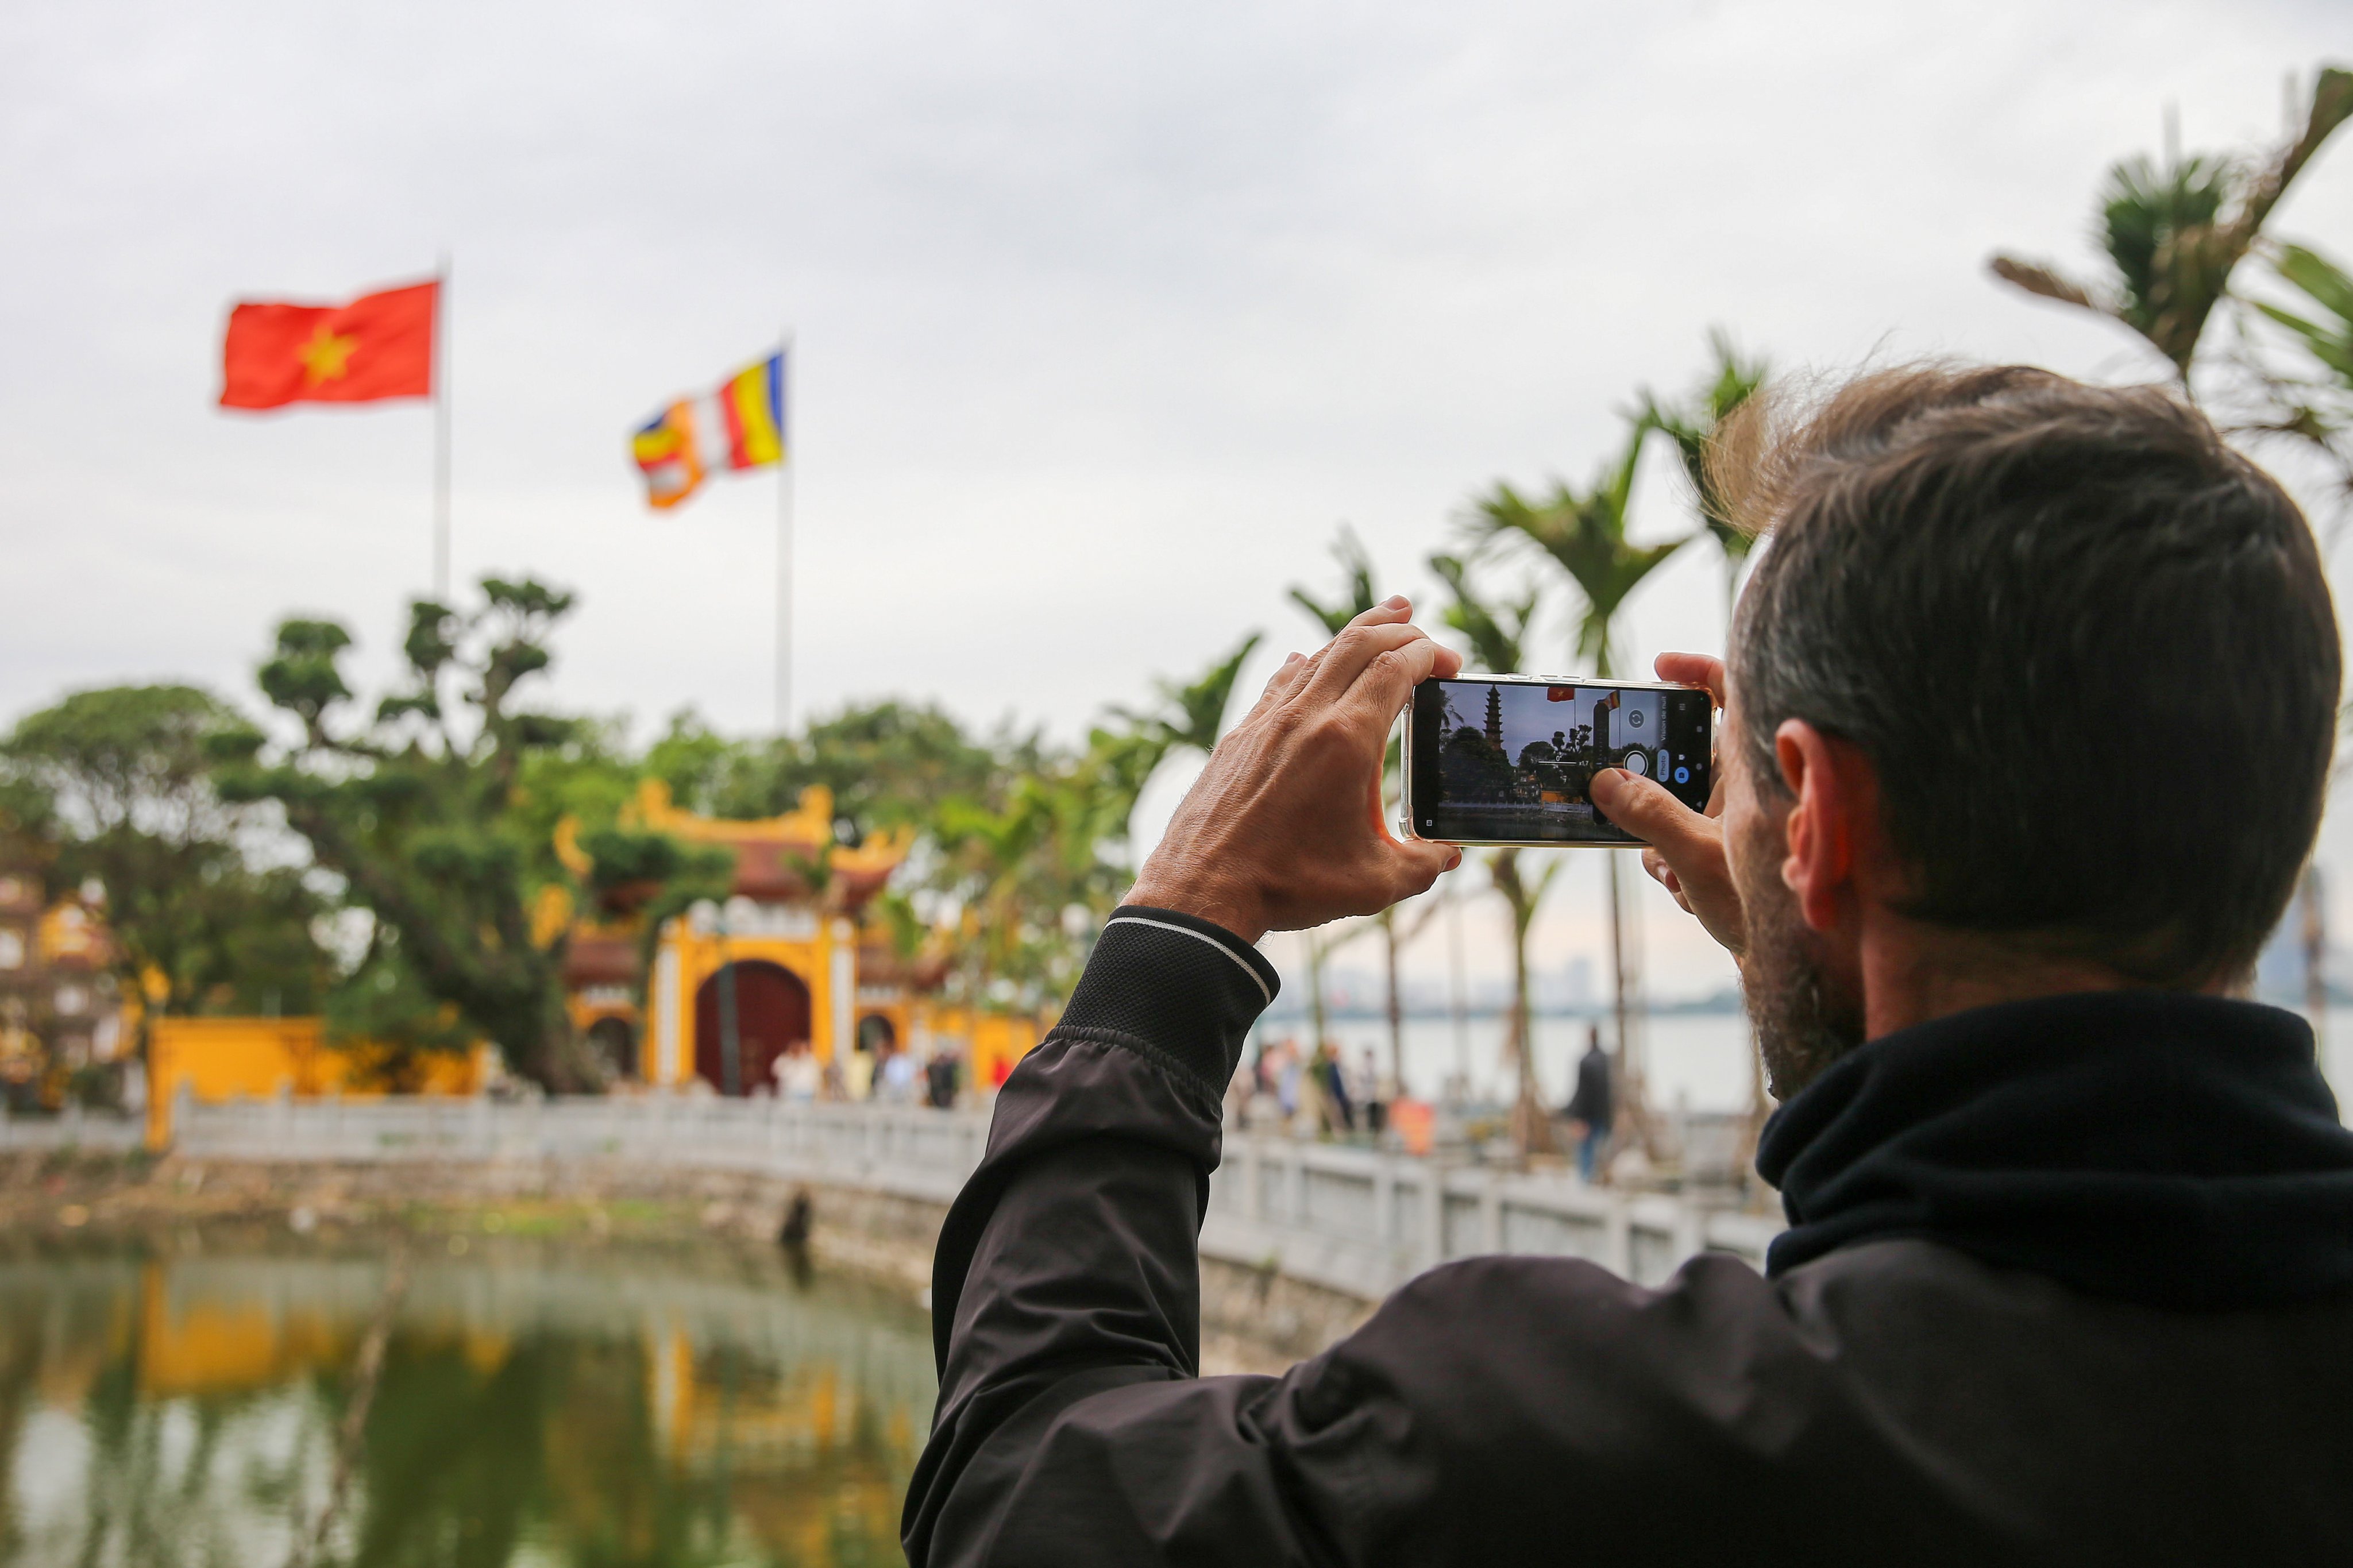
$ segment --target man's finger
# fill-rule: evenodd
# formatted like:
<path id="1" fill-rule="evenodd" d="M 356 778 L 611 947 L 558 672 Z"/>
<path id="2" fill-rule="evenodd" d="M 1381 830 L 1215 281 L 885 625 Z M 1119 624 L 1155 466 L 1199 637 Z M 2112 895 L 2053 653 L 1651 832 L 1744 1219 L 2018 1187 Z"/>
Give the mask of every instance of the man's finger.
<path id="1" fill-rule="evenodd" d="M 1384 652 L 1370 659 L 1345 699 L 1371 718 L 1386 725 L 1406 705 L 1418 683 L 1433 676 L 1449 677 L 1460 671 L 1461 656 L 1425 637 Z"/>
<path id="2" fill-rule="evenodd" d="M 1282 702 L 1302 678 L 1308 666 L 1307 656 L 1293 651 L 1271 679 L 1247 718 L 1253 718 Z"/>
<path id="3" fill-rule="evenodd" d="M 1618 826 L 1648 844 L 1659 847 L 1671 861 L 1675 849 L 1689 842 L 1706 840 L 1710 836 L 1710 823 L 1654 781 L 1615 768 L 1597 772 L 1588 789 L 1593 802 Z"/>
<path id="4" fill-rule="evenodd" d="M 1349 626 L 1323 651 L 1316 668 L 1298 695 L 1309 703 L 1320 706 L 1336 703 L 1351 689 L 1366 668 L 1384 653 L 1416 643 L 1431 644 L 1425 632 L 1405 621 Z"/>
<path id="5" fill-rule="evenodd" d="M 1654 662 L 1654 668 L 1661 679 L 1685 686 L 1704 688 L 1711 694 L 1715 706 L 1721 710 L 1726 703 L 1728 688 L 1725 666 L 1720 658 L 1698 654 L 1672 652 L 1661 654 Z"/>

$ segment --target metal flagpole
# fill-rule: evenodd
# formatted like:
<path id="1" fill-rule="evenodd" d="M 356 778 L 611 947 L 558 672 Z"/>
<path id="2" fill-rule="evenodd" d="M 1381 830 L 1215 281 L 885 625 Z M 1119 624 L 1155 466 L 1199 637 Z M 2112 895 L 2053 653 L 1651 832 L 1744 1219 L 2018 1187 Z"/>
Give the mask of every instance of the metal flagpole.
<path id="1" fill-rule="evenodd" d="M 775 707 L 776 731 L 780 737 L 789 731 L 791 710 L 792 642 L 792 542 L 794 510 L 794 454 L 791 441 L 793 336 L 788 327 L 783 331 L 780 353 L 779 432 L 780 438 L 777 532 L 777 602 Z"/>
<path id="2" fill-rule="evenodd" d="M 435 500 L 433 556 L 433 590 L 436 601 L 444 605 L 450 603 L 450 448 L 451 441 L 448 315 L 449 307 L 451 262 L 446 251 L 439 258 L 434 315 L 433 374 L 435 432 Z"/>

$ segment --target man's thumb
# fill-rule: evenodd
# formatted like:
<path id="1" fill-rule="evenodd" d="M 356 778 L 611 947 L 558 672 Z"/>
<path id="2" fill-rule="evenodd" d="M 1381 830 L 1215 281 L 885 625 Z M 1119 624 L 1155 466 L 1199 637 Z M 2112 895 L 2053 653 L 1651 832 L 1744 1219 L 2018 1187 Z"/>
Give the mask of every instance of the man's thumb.
<path id="1" fill-rule="evenodd" d="M 1588 790 L 1594 805 L 1620 827 L 1648 843 L 1659 845 L 1685 837 L 1697 815 L 1656 781 L 1620 769 L 1605 769 L 1594 774 Z"/>

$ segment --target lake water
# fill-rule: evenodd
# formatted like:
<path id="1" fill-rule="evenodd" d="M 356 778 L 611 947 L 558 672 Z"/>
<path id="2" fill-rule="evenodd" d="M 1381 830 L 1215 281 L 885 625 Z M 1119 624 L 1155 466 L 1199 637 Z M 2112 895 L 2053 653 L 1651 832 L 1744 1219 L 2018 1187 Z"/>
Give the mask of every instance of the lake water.
<path id="1" fill-rule="evenodd" d="M 356 1363 L 375 1322 L 389 1322 L 374 1399 L 348 1449 L 351 1475 L 316 1563 L 479 1568 L 767 1564 L 815 1568 L 900 1563 L 898 1510 L 935 1397 L 927 1318 L 905 1294 L 794 1275 L 783 1266 L 615 1251 L 580 1257 L 425 1258 L 386 1318 L 387 1265 L 375 1257 L 17 1258 L 0 1266 L 0 1563 L 85 1568 L 280 1568 L 330 1506 Z"/>
<path id="2" fill-rule="evenodd" d="M 1745 1016 L 1734 1014 L 1656 1015 L 1648 1019 L 1645 1047 L 1652 1098 L 1662 1109 L 1682 1104 L 1695 1111 L 1732 1111 L 1746 1107 L 1751 1090 L 1750 1048 Z M 1454 1023 L 1442 1017 L 1406 1019 L 1403 1046 L 1405 1084 L 1417 1097 L 1436 1097 L 1451 1073 L 1464 1072 L 1474 1095 L 1503 1100 L 1513 1092 L 1512 1068 L 1504 1052 L 1504 1026 L 1501 1017 L 1467 1018 L 1459 1037 Z M 1571 1086 L 1574 1061 L 1582 1053 L 1589 1020 L 1573 1016 L 1534 1019 L 1537 1074 L 1550 1102 L 1565 1103 Z M 2353 1008 L 2331 1009 L 2325 1038 L 2329 1076 L 2342 1107 L 2353 1100 Z M 1335 1019 L 1326 1027 L 1353 1064 L 1368 1047 L 1384 1070 L 1388 1066 L 1389 1044 L 1386 1019 Z M 1266 1037 L 1306 1039 L 1310 1028 L 1304 1020 L 1277 1020 L 1261 1026 Z M 1599 1021 L 1606 1042 L 1612 1024 L 1606 1016 Z"/>

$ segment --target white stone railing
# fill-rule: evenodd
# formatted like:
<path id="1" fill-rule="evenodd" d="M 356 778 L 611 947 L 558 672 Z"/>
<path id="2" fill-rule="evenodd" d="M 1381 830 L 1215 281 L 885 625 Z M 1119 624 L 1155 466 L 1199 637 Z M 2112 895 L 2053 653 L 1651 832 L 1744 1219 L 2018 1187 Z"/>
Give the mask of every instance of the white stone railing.
<path id="1" fill-rule="evenodd" d="M 1588 1186 L 1566 1174 L 1523 1173 L 1494 1166 L 1449 1164 L 1368 1150 L 1229 1130 L 1201 1239 L 1204 1254 L 1275 1268 L 1285 1274 L 1376 1300 L 1420 1270 L 1451 1259 L 1497 1253 L 1579 1257 L 1643 1284 L 1661 1284 L 1687 1258 L 1703 1251 L 1728 1251 L 1761 1267 L 1766 1246 L 1781 1226 L 1778 1222 L 1662 1194 L 1630 1194 Z"/>
<path id="2" fill-rule="evenodd" d="M 12 1117 L 0 1110 L 0 1152 L 79 1152 L 124 1153 L 142 1147 L 145 1126 L 140 1119 L 105 1113 L 86 1113 L 80 1107 L 69 1104 L 55 1117 Z"/>
<path id="3" fill-rule="evenodd" d="M 945 1205 L 960 1188 L 986 1148 L 987 1113 L 913 1108 L 665 1097 L 611 1098 L 504 1103 L 487 1100 L 253 1100 L 175 1107 L 176 1150 L 185 1157 L 269 1162 L 596 1160 L 668 1168 L 736 1172 L 888 1194 Z M 1758 1263 L 1778 1223 L 1658 1194 L 1626 1194 L 1586 1186 L 1567 1175 L 1529 1174 L 1229 1130 L 1200 1242 L 1205 1257 L 1265 1269 L 1373 1300 L 1436 1262 L 1497 1252 L 1585 1257 L 1640 1283 L 1659 1283 L 1695 1252 L 1727 1251 Z"/>

